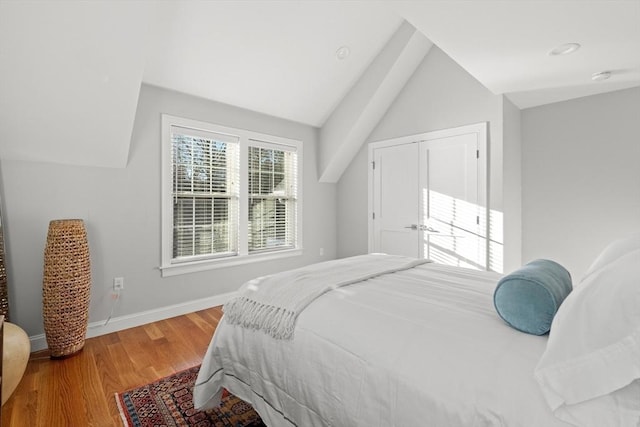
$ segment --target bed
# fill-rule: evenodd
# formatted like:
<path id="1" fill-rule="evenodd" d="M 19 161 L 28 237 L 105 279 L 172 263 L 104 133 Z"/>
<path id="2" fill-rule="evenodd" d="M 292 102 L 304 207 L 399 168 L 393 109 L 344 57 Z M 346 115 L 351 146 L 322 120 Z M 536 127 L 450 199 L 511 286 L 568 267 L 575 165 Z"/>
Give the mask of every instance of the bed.
<path id="1" fill-rule="evenodd" d="M 250 322 L 242 324 L 226 310 L 205 355 L 194 390 L 194 406 L 205 409 L 219 404 L 223 388 L 252 404 L 267 426 L 547 426 L 639 426 L 640 418 L 640 284 L 640 233 L 628 242 L 603 252 L 585 278 L 559 308 L 548 335 L 534 335 L 517 330 L 496 313 L 495 285 L 506 278 L 497 274 L 421 262 L 380 274 L 361 275 L 358 280 L 343 280 L 317 291 L 296 316 L 292 333 L 283 336 Z M 620 331 L 599 333 L 593 321 L 598 312 L 622 325 Z M 296 270 L 296 275 L 310 282 L 309 275 L 321 267 L 314 267 Z M 260 281 L 251 281 L 239 291 L 241 295 L 260 286 Z M 613 274 L 622 285 L 601 287 Z M 590 297 L 598 307 L 590 309 Z M 589 331 L 579 330 L 586 322 Z M 351 260 L 332 261 L 345 264 Z"/>

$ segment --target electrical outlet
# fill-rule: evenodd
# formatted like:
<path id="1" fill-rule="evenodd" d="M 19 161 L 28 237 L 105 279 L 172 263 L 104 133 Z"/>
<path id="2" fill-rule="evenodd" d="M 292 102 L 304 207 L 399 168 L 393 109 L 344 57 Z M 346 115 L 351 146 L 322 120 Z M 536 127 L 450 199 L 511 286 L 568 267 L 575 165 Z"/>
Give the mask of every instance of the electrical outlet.
<path id="1" fill-rule="evenodd" d="M 124 278 L 122 277 L 115 277 L 113 280 L 113 287 L 114 291 L 119 291 L 124 289 Z"/>

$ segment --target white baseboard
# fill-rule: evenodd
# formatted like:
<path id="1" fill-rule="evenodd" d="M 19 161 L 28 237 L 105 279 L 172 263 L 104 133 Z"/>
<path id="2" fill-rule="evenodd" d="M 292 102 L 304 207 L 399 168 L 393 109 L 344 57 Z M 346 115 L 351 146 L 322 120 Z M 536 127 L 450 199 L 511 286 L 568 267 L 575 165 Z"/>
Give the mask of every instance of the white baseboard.
<path id="1" fill-rule="evenodd" d="M 89 323 L 86 337 L 90 338 L 130 328 L 165 319 L 224 304 L 236 295 L 236 291 L 202 299 L 191 301 L 123 316 L 112 318 L 105 326 L 105 320 L 101 321 Z M 46 341 L 45 334 L 39 334 L 30 337 L 31 347 L 32 352 L 43 350 L 48 348 Z"/>

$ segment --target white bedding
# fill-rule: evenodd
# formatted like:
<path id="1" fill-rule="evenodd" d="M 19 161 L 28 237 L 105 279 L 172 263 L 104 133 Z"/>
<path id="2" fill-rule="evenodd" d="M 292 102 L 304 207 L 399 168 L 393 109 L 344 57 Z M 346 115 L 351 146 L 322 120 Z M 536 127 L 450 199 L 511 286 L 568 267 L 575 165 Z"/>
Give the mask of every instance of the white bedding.
<path id="1" fill-rule="evenodd" d="M 314 264 L 268 276 L 261 277 L 245 283 L 238 292 L 239 296 L 224 305 L 224 312 L 228 323 L 262 331 L 276 338 L 283 339 L 291 339 L 295 331 L 295 326 L 298 316 L 307 306 L 321 295 L 332 290 L 381 275 L 411 268 L 430 261 L 400 256 L 380 254 L 367 254 L 353 257 Z"/>
<path id="2" fill-rule="evenodd" d="M 218 405 L 222 387 L 251 403 L 268 426 L 368 426 L 461 426 L 556 427 L 569 425 L 555 418 L 546 404 L 533 377 L 533 370 L 545 348 L 547 337 L 524 334 L 509 327 L 500 319 L 493 308 L 492 295 L 499 276 L 492 273 L 472 271 L 432 264 L 425 264 L 415 268 L 374 278 L 326 293 L 312 303 L 299 315 L 294 338 L 288 341 L 275 339 L 264 333 L 228 324 L 223 317 L 207 351 L 194 389 L 194 404 L 200 408 Z"/>

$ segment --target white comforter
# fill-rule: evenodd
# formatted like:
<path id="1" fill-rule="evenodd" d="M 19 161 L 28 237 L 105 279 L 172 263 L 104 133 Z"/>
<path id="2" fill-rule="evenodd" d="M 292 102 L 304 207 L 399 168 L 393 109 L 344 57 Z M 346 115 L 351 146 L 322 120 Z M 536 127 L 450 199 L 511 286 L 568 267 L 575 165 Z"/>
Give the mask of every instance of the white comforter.
<path id="1" fill-rule="evenodd" d="M 374 278 L 326 293 L 312 303 L 299 315 L 294 338 L 288 341 L 275 339 L 260 331 L 249 330 L 220 321 L 205 357 L 194 390 L 195 407 L 210 407 L 218 404 L 222 386 L 251 403 L 268 426 L 325 426 L 470 427 L 474 426 L 543 427 L 569 426 L 554 417 L 544 401 L 533 376 L 533 370 L 545 348 L 547 338 L 520 333 L 504 324 L 493 308 L 492 295 L 499 276 L 493 273 L 477 272 L 433 264 L 425 264 L 415 268 Z"/>
<path id="2" fill-rule="evenodd" d="M 291 339 L 295 331 L 295 324 L 300 313 L 321 295 L 332 290 L 378 276 L 412 268 L 430 261 L 402 256 L 379 254 L 369 254 L 340 259 L 310 265 L 276 274 L 255 279 L 244 284 L 238 292 L 239 296 L 224 305 L 225 316 L 228 323 L 262 331 L 276 338 L 283 339 Z"/>

